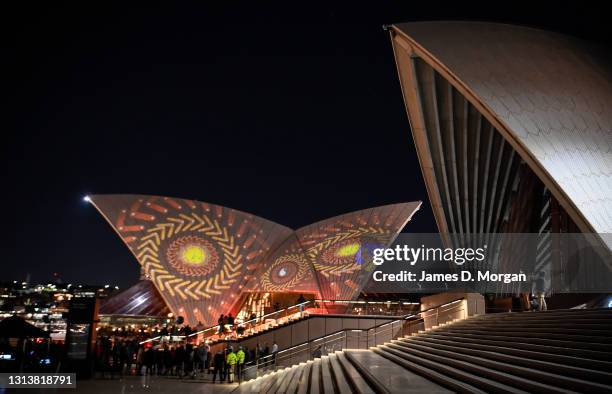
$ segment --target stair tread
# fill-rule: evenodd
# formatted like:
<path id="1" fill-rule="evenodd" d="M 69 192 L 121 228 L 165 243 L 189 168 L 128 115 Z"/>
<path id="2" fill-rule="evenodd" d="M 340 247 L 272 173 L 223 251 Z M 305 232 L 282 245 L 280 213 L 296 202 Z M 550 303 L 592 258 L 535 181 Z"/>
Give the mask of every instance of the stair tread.
<path id="1" fill-rule="evenodd" d="M 357 370 L 350 362 L 346 357 L 344 352 L 336 352 L 339 363 L 348 379 L 357 393 L 360 394 L 374 394 L 375 392 L 369 385 L 362 375 Z"/>
<path id="2" fill-rule="evenodd" d="M 473 343 L 449 339 L 434 338 L 427 336 L 416 337 L 403 339 L 399 341 L 408 341 L 412 340 L 423 341 L 429 343 L 437 343 L 460 348 L 471 349 L 490 352 L 491 353 L 509 355 L 513 357 L 520 357 L 557 366 L 572 368 L 576 369 L 576 372 L 595 372 L 603 375 L 612 377 L 612 373 L 606 371 L 612 370 L 612 363 L 560 354 L 554 354 L 536 351 L 521 349 L 515 347 L 503 346 L 496 344 Z M 588 364 L 590 367 L 579 366 L 577 364 Z M 554 358 L 554 362 L 546 361 Z M 593 368 L 595 366 L 601 369 Z"/>
<path id="3" fill-rule="evenodd" d="M 257 392 L 302 394 L 311 393 L 355 393 L 359 394 L 420 392 L 437 393 L 459 392 L 470 393 L 498 392 L 503 393 L 520 393 L 530 391 L 559 393 L 588 392 L 612 392 L 612 338 L 609 334 L 612 328 L 612 310 L 559 310 L 545 312 L 488 314 L 442 324 L 411 337 L 402 338 L 369 350 L 352 350 L 338 351 L 314 360 L 287 368 L 243 384 L 236 389 L 238 393 Z M 267 331 L 288 325 L 284 323 L 262 330 Z"/>
<path id="4" fill-rule="evenodd" d="M 591 340 L 595 342 L 602 341 L 605 343 L 612 343 L 612 339 L 606 336 L 609 334 L 609 330 L 572 329 L 564 328 L 545 328 L 547 327 L 538 328 L 521 327 L 519 329 L 507 326 L 495 327 L 476 325 L 474 326 L 461 326 L 443 327 L 453 331 L 486 332 L 493 332 L 510 333 L 514 335 L 521 335 L 540 334 L 552 336 L 565 336 L 585 340 Z"/>
<path id="5" fill-rule="evenodd" d="M 608 390 L 612 391 L 612 387 L 582 379 L 571 377 L 549 372 L 541 367 L 537 368 L 526 367 L 507 362 L 495 360 L 481 356 L 470 355 L 416 343 L 414 340 L 413 343 L 403 342 L 405 345 L 392 343 L 385 345 L 398 350 L 412 348 L 432 355 L 450 358 L 491 370 L 497 371 L 511 375 L 519 379 L 525 379 L 556 387 L 568 387 L 572 389 L 583 391 L 602 390 Z M 536 384 L 536 388 L 540 385 Z"/>
<path id="6" fill-rule="evenodd" d="M 386 352 L 391 354 L 400 358 L 406 358 L 414 362 L 418 362 L 427 367 L 435 370 L 442 371 L 470 384 L 477 386 L 484 390 L 503 393 L 525 393 L 530 392 L 516 386 L 529 386 L 530 391 L 534 389 L 540 392 L 563 393 L 576 393 L 572 391 L 540 383 L 511 374 L 471 364 L 467 362 L 453 359 L 413 349 L 409 351 L 396 349 L 385 345 L 381 345 L 377 349 L 382 352 Z"/>
<path id="7" fill-rule="evenodd" d="M 246 393 L 259 392 L 266 386 L 266 391 L 269 385 L 271 376 L 269 375 L 264 375 L 264 376 L 249 381 L 242 384 L 238 387 L 238 392 L 242 393 L 242 392 Z"/>
<path id="8" fill-rule="evenodd" d="M 308 361 L 304 367 L 301 375 L 299 379 L 295 379 L 297 387 L 297 394 L 306 394 L 308 391 L 310 386 L 310 382 L 313 364 L 313 361 Z"/>
<path id="9" fill-rule="evenodd" d="M 380 383 L 392 393 L 450 393 L 453 392 L 440 385 L 411 371 L 407 370 L 401 366 L 371 351 L 347 350 L 356 362 L 357 362 L 365 369 L 371 372 Z"/>
<path id="10" fill-rule="evenodd" d="M 338 359 L 337 354 L 333 353 L 328 355 L 329 357 L 329 364 L 335 384 L 335 386 L 340 393 L 349 393 L 352 391 L 349 383 L 346 377 Z"/>
<path id="11" fill-rule="evenodd" d="M 298 385 L 302 378 L 302 376 L 307 370 L 307 364 L 305 363 L 301 363 L 296 366 L 296 370 L 292 378 L 289 382 L 287 386 L 286 391 L 288 393 L 296 393 L 298 389 Z"/>
<path id="12" fill-rule="evenodd" d="M 446 331 L 445 334 L 454 335 L 463 335 L 470 338 L 489 339 L 526 343 L 537 343 L 547 345 L 571 348 L 599 351 L 605 353 L 602 349 L 609 345 L 590 342 L 583 342 L 566 340 L 519 336 L 507 336 L 487 334 L 482 334 L 468 333 L 456 331 Z"/>
<path id="13" fill-rule="evenodd" d="M 274 392 L 286 393 L 290 392 L 287 389 L 289 385 L 294 378 L 296 372 L 300 369 L 299 366 L 294 366 L 285 371 L 284 375 L 285 375 L 281 382 L 277 386 L 277 387 Z"/>
<path id="14" fill-rule="evenodd" d="M 280 370 L 272 373 L 265 377 L 264 382 L 260 388 L 260 392 L 265 393 L 269 393 L 267 392 L 273 393 L 275 392 L 274 388 L 281 382 L 285 375 L 285 370 Z"/>
<path id="15" fill-rule="evenodd" d="M 335 391 L 334 388 L 330 366 L 329 356 L 323 356 L 321 359 L 321 374 L 322 388 L 324 393 L 332 393 Z"/>
<path id="16" fill-rule="evenodd" d="M 466 372 L 479 378 L 500 383 L 503 381 L 507 385 L 512 385 L 513 387 L 517 385 L 526 386 L 530 388 L 524 390 L 541 390 L 562 393 L 569 393 L 573 391 L 544 384 L 509 373 L 489 368 L 469 362 L 461 360 L 457 360 L 451 357 L 434 354 L 431 350 L 425 351 L 419 349 L 411 348 L 394 349 L 380 345 L 386 350 L 398 355 L 407 355 L 421 359 L 421 362 L 427 361 Z"/>
<path id="17" fill-rule="evenodd" d="M 545 311 L 527 312 L 508 312 L 492 313 L 484 314 L 477 316 L 480 318 L 490 318 L 493 316 L 528 316 L 540 314 L 541 315 L 568 314 L 602 314 L 608 316 L 610 315 L 610 310 L 607 308 L 594 308 L 590 309 L 553 309 Z"/>
<path id="18" fill-rule="evenodd" d="M 310 377 L 311 378 L 309 392 L 314 394 L 319 393 L 320 393 L 321 381 L 320 375 L 321 363 L 321 359 L 315 359 L 315 360 L 312 367 Z"/>
<path id="19" fill-rule="evenodd" d="M 553 341 L 543 342 L 538 339 L 536 341 L 541 343 L 526 342 L 528 339 L 521 340 L 520 338 L 509 338 L 502 336 L 495 336 L 491 335 L 483 336 L 471 334 L 446 332 L 440 332 L 429 332 L 422 335 L 424 336 L 433 337 L 456 338 L 463 341 L 470 341 L 478 343 L 492 342 L 497 343 L 502 343 L 508 346 L 514 346 L 521 345 L 549 351 L 560 350 L 567 352 L 568 348 L 572 348 L 572 350 L 578 350 L 585 354 L 591 354 L 594 359 L 599 360 L 609 355 L 609 353 L 597 350 L 576 348 L 569 346 L 574 343 L 566 341 Z M 556 346 L 549 343 L 562 344 L 566 346 Z"/>

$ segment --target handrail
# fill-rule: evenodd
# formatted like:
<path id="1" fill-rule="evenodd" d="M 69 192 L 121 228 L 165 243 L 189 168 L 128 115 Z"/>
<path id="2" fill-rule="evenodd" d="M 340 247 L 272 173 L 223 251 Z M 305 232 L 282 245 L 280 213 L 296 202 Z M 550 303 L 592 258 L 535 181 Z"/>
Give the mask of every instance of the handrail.
<path id="1" fill-rule="evenodd" d="M 277 353 L 282 353 L 294 348 L 302 346 L 306 344 L 322 340 L 322 339 L 330 337 L 342 332 L 350 331 L 353 332 L 361 332 L 373 330 L 404 320 L 406 320 L 410 318 L 418 315 L 422 313 L 426 312 L 456 303 L 465 299 L 466 298 L 461 298 L 442 304 L 438 306 L 432 307 L 422 311 L 415 314 L 410 314 L 405 316 L 400 319 L 396 319 L 392 321 L 388 322 L 381 323 L 372 327 L 365 329 L 342 329 L 330 334 L 328 334 L 320 338 L 305 341 L 301 343 L 280 351 Z"/>
<path id="2" fill-rule="evenodd" d="M 310 300 L 290 306 L 274 312 L 242 322 L 241 324 L 245 325 L 262 321 L 266 318 L 280 313 L 286 311 L 311 303 L 315 304 L 319 303 L 322 304 L 327 303 L 350 304 L 350 303 L 357 304 L 379 304 L 384 305 L 388 304 L 415 305 L 420 305 L 416 302 L 400 301 L 376 301 L 354 300 L 356 301 L 348 300 L 336 300 L 314 299 L 315 300 Z M 192 337 L 211 330 L 219 330 L 219 325 L 217 324 L 190 334 L 186 337 Z"/>
<path id="3" fill-rule="evenodd" d="M 283 312 L 309 304 L 324 303 L 332 302 L 337 303 L 378 303 L 385 304 L 389 302 L 385 301 L 364 301 L 360 300 L 356 301 L 340 300 L 333 300 L 315 299 L 296 304 L 280 310 L 266 314 L 262 316 L 242 322 L 240 325 L 248 325 L 260 321 L 260 322 L 271 316 L 277 315 Z M 461 297 L 443 304 L 437 305 L 415 313 L 411 313 L 400 317 L 394 321 L 405 320 L 413 320 L 415 321 L 424 320 L 423 314 L 455 303 L 464 300 L 466 297 Z M 221 325 L 217 324 L 201 330 L 199 330 L 183 337 L 190 338 L 212 330 L 216 333 Z M 139 343 L 142 344 L 158 340 L 163 337 L 159 334 L 158 336 L 147 339 Z M 395 302 L 413 305 L 417 305 L 418 303 L 398 301 Z M 374 329 L 380 326 L 378 325 L 368 329 Z M 382 325 L 390 323 L 389 322 L 380 324 Z M 288 317 L 286 313 L 284 317 Z M 232 327 L 236 325 L 231 325 Z"/>
<path id="4" fill-rule="evenodd" d="M 409 317 L 418 315 L 427 312 L 437 309 L 462 301 L 466 299 L 465 297 L 462 297 L 451 301 L 432 307 L 426 309 L 418 312 L 414 314 L 410 314 L 405 317 L 405 319 L 408 319 Z"/>
<path id="5" fill-rule="evenodd" d="M 239 325 L 245 325 L 255 323 L 258 321 L 264 321 L 264 319 L 269 317 L 273 315 L 277 315 L 285 311 L 307 305 L 307 304 L 316 302 L 313 300 L 307 300 L 309 301 L 302 302 L 277 311 L 271 312 L 256 318 L 244 321 Z M 212 330 L 219 330 L 220 325 L 216 324 L 207 328 L 197 331 L 188 335 L 188 337 L 192 337 L 203 333 Z M 233 327 L 237 324 L 231 325 L 225 325 Z"/>
<path id="6" fill-rule="evenodd" d="M 458 303 L 467 299 L 463 297 L 431 307 L 417 313 L 407 315 L 395 320 L 385 322 L 366 329 L 342 329 L 326 335 L 322 337 L 309 340 L 280 351 L 275 354 L 263 357 L 261 359 L 269 358 L 274 355 L 275 368 L 279 361 L 287 359 L 291 359 L 305 352 L 309 353 L 307 359 L 314 357 L 312 346 L 315 343 L 317 347 L 315 351 L 322 348 L 324 352 L 330 343 L 344 342 L 344 346 L 337 350 L 348 347 L 349 340 L 357 343 L 358 348 L 361 348 L 361 343 L 365 341 L 366 347 L 379 345 L 377 337 L 381 338 L 385 341 L 389 340 L 387 333 L 391 331 L 391 339 L 394 337 L 393 330 L 397 329 L 400 335 L 404 335 L 406 331 L 406 323 L 409 330 L 408 334 L 412 334 L 411 329 L 412 323 L 422 321 L 429 317 L 431 312 L 436 311 L 436 318 L 437 320 L 441 308 L 457 304 L 462 308 L 457 311 L 451 313 L 456 313 L 463 310 L 464 305 Z M 249 370 L 256 368 L 258 372 L 260 367 L 265 368 L 270 366 L 270 360 L 260 364 L 256 359 L 256 364 L 244 369 Z M 453 310 L 455 306 L 443 311 L 446 312 Z M 371 336 L 374 340 L 373 344 L 369 344 Z M 358 333 L 356 339 L 351 338 L 355 333 Z M 401 323 L 398 328 L 397 323 Z M 322 351 L 320 355 L 324 355 Z"/>

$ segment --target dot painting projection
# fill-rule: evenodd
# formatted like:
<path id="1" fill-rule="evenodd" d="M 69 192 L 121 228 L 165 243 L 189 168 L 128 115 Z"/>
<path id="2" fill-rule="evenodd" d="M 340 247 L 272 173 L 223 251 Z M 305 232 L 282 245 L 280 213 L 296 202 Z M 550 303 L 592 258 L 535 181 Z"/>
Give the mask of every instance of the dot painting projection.
<path id="1" fill-rule="evenodd" d="M 167 197 L 128 195 L 94 195 L 89 199 L 107 219 L 135 255 L 147 277 L 152 281 L 174 314 L 183 317 L 190 324 L 214 325 L 220 313 L 227 313 L 239 299 L 238 295 L 251 278 L 265 254 L 292 233 L 291 229 L 253 215 L 213 204 Z"/>
<path id="2" fill-rule="evenodd" d="M 263 260 L 255 276 L 257 278 L 249 283 L 248 290 L 256 292 L 284 292 L 307 293 L 314 293 L 320 296 L 319 287 L 311 264 L 300 245 L 299 239 L 292 233 L 281 245 L 266 256 Z"/>
<path id="3" fill-rule="evenodd" d="M 302 228 L 296 231 L 297 236 L 304 251 L 313 268 L 322 298 L 340 300 L 351 300 L 356 298 L 369 279 L 373 270 L 372 255 L 374 249 L 389 246 L 414 213 L 420 206 L 420 202 L 415 203 L 395 204 L 372 208 L 354 212 L 327 219 Z"/>
<path id="4" fill-rule="evenodd" d="M 332 299 L 351 299 L 357 296 L 371 274 L 371 250 L 376 247 L 388 246 L 419 207 L 421 202 L 388 205 L 343 215 L 313 224 L 295 231 L 262 218 L 229 208 L 197 201 L 166 197 L 133 195 L 93 195 L 88 198 L 109 222 L 134 254 L 147 278 L 151 280 L 174 314 L 183 317 L 190 324 L 214 325 L 220 314 L 234 309 L 243 292 L 296 292 L 313 293 L 320 297 Z"/>

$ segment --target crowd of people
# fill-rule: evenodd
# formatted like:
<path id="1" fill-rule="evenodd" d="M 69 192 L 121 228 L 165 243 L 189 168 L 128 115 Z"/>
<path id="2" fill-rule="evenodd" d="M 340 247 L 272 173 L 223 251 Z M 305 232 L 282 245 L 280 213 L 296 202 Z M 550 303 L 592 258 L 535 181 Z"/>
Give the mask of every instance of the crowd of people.
<path id="1" fill-rule="evenodd" d="M 139 374 L 175 376 L 181 377 L 194 376 L 199 371 L 203 371 L 207 363 L 210 350 L 207 344 L 196 346 L 190 344 L 171 346 L 167 344 L 155 347 L 148 345 L 140 344 L 136 339 L 125 339 L 117 337 L 110 338 L 99 338 L 97 344 L 96 353 L 97 369 L 104 374 L 108 373 L 112 377 L 116 375 L 121 375 Z"/>
<path id="2" fill-rule="evenodd" d="M 212 382 L 241 382 L 244 378 L 244 371 L 247 364 L 266 366 L 272 366 L 275 362 L 278 346 L 275 342 L 271 348 L 266 344 L 256 349 L 246 349 L 229 346 L 213 352 L 208 344 L 204 343 L 196 345 L 190 343 L 173 345 L 164 344 L 153 346 L 149 343 L 143 345 L 134 339 L 127 339 L 119 337 L 106 337 L 98 339 L 96 351 L 96 362 L 97 370 L 101 372 L 103 377 L 110 376 L 110 378 L 119 377 L 126 375 L 161 376 L 172 376 L 180 378 L 202 378 L 206 375 L 212 374 Z"/>

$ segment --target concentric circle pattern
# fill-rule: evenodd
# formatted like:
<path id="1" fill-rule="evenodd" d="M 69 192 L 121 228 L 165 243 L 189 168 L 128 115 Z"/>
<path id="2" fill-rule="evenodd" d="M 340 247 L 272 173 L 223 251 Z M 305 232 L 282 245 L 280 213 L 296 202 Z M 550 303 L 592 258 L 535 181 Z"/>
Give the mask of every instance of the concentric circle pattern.
<path id="1" fill-rule="evenodd" d="M 218 265 L 219 261 L 218 253 L 210 242 L 198 236 L 189 235 L 180 237 L 176 239 L 171 243 L 166 252 L 168 261 L 173 268 L 178 272 L 187 276 L 200 276 L 207 275 L 213 271 Z"/>
<path id="2" fill-rule="evenodd" d="M 322 252 L 322 259 L 325 263 L 331 265 L 350 264 L 358 262 L 356 258 L 360 250 L 361 246 L 359 240 L 349 239 L 336 243 Z"/>
<path id="3" fill-rule="evenodd" d="M 288 254 L 277 258 L 274 262 L 265 272 L 261 280 L 263 289 L 266 291 L 278 291 L 291 288 L 297 283 L 299 283 L 309 272 L 309 268 L 307 260 L 300 254 Z"/>
<path id="4" fill-rule="evenodd" d="M 358 293 L 368 277 L 368 252 L 373 244 L 387 244 L 406 221 L 406 216 L 416 210 L 419 205 L 399 204 L 374 208 L 312 224 L 295 231 L 251 214 L 209 203 L 168 197 L 127 195 L 93 195 L 90 200 L 115 228 L 141 265 L 143 276 L 153 283 L 175 316 L 183 316 L 188 324 L 209 326 L 215 323 L 221 313 L 225 314 L 237 307 L 244 292 L 297 292 L 335 299 L 350 299 Z"/>

